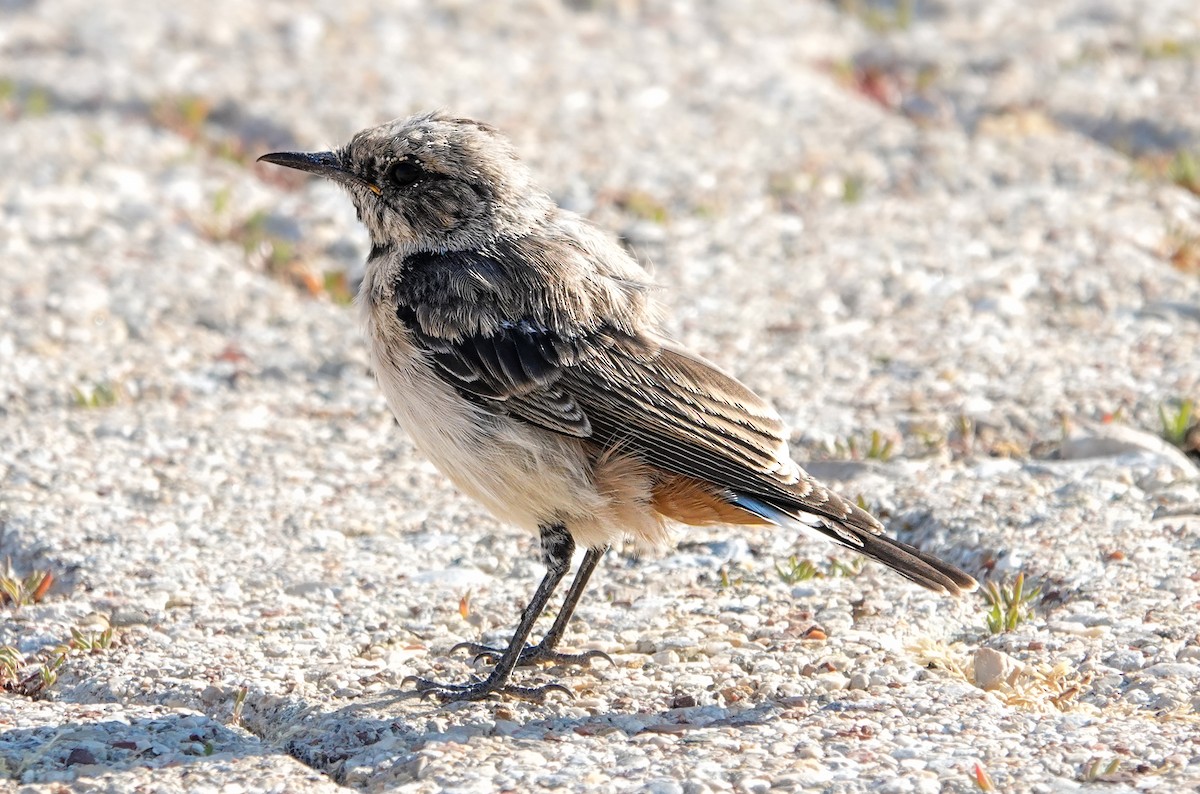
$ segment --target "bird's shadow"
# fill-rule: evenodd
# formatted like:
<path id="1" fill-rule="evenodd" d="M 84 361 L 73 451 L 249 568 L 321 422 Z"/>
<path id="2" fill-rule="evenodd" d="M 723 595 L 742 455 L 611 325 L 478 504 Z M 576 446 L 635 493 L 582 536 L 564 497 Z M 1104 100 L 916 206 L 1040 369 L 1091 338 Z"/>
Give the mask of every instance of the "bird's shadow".
<path id="1" fill-rule="evenodd" d="M 40 726 L 11 728 L 0 732 L 0 763 L 5 777 L 27 784 L 48 781 L 62 782 L 138 768 L 153 769 L 199 763 L 226 763 L 235 759 L 271 755 L 280 752 L 264 744 L 248 741 L 245 733 L 201 714 L 182 712 L 169 712 L 155 715 L 134 717 L 123 714 L 92 719 L 80 718 Z"/>
<path id="2" fill-rule="evenodd" d="M 801 701 L 788 699 L 761 702 L 741 708 L 713 705 L 647 710 L 626 710 L 612 707 L 587 716 L 547 715 L 537 707 L 519 709 L 510 701 L 499 700 L 442 704 L 411 691 L 399 691 L 365 702 L 355 702 L 330 711 L 309 705 L 292 721 L 280 746 L 285 752 L 340 783 L 356 783 L 347 779 L 347 771 L 354 766 L 354 774 L 370 776 L 370 770 L 387 768 L 388 784 L 416 778 L 425 762 L 419 751 L 429 744 L 464 745 L 481 738 L 499 737 L 522 741 L 560 741 L 564 738 L 614 735 L 627 738 L 646 733 L 681 735 L 697 731 L 740 728 L 768 723 L 799 706 L 806 716 L 816 709 Z M 378 716 L 397 706 L 400 713 L 393 717 Z M 266 712 L 257 716 L 270 719 Z"/>
<path id="3" fill-rule="evenodd" d="M 571 736 L 633 736 L 647 732 L 680 735 L 694 731 L 735 728 L 768 723 L 798 704 L 787 700 L 766 702 L 739 708 L 711 705 L 641 711 L 615 709 L 585 716 L 549 716 L 537 707 L 522 710 L 509 701 L 494 700 L 471 703 L 441 704 L 412 691 L 399 691 L 333 708 L 298 697 L 248 696 L 239 726 L 227 724 L 214 716 L 183 710 L 122 717 L 100 716 L 111 709 L 73 703 L 75 714 L 96 713 L 97 719 L 75 718 L 51 725 L 11 728 L 0 732 L 0 760 L 6 776 L 25 784 L 52 780 L 62 782 L 137 769 L 151 769 L 199 764 L 233 764 L 242 759 L 289 756 L 338 783 L 363 784 L 376 773 L 385 774 L 390 784 L 418 777 L 426 761 L 419 753 L 428 744 L 464 744 L 481 737 L 552 741 Z M 145 707 L 124 701 L 125 708 L 146 712 Z"/>

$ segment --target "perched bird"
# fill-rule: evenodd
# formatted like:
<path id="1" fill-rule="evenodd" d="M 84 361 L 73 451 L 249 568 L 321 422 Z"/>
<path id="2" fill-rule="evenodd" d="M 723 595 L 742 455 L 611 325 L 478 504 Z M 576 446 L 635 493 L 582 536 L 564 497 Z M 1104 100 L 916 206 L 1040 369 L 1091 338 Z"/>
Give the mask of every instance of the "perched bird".
<path id="1" fill-rule="evenodd" d="M 651 546 L 668 542 L 668 524 L 801 526 L 878 561 L 928 589 L 953 595 L 976 587 L 971 575 L 887 535 L 874 517 L 813 479 L 790 458 L 784 422 L 767 403 L 735 378 L 671 340 L 659 331 L 650 278 L 613 237 L 556 204 L 535 183 L 507 140 L 487 124 L 432 112 L 362 130 L 336 152 L 267 154 L 258 159 L 330 178 L 346 188 L 373 243 L 356 301 L 376 378 L 393 413 L 418 447 L 460 489 L 486 506 L 497 518 L 538 533 L 546 572 L 505 650 L 460 644 L 494 662 L 489 676 L 458 685 L 416 679 L 416 688 L 445 700 L 472 700 L 500 694 L 539 700 L 562 686 L 522 687 L 509 683 L 514 667 L 541 662 L 584 662 L 602 654 L 565 654 L 554 650 L 590 576 L 609 545 L 626 535 Z M 588 549 L 554 623 L 539 643 L 526 645 L 535 622 L 569 568 L 577 543 Z"/>

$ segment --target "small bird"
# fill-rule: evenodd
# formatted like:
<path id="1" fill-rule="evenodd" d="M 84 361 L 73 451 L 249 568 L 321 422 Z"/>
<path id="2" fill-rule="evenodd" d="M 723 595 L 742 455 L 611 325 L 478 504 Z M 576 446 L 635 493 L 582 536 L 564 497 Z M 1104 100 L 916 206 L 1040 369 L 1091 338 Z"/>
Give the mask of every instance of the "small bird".
<path id="1" fill-rule="evenodd" d="M 485 123 L 435 112 L 365 128 L 335 152 L 265 154 L 259 160 L 330 178 L 347 190 L 373 243 L 356 301 L 376 378 L 397 421 L 442 473 L 501 520 L 537 533 L 546 573 L 504 649 L 468 643 L 457 645 L 493 663 L 489 676 L 456 685 L 414 678 L 416 690 L 449 702 L 503 695 L 540 701 L 553 691 L 571 694 L 559 684 L 525 688 L 509 682 L 514 667 L 542 663 L 586 663 L 604 653 L 564 654 L 555 649 L 595 567 L 611 544 L 626 536 L 651 547 L 669 542 L 669 525 L 770 525 L 805 528 L 890 567 L 913 582 L 940 593 L 956 594 L 976 588 L 973 577 L 927 553 L 884 535 L 880 521 L 809 476 L 790 456 L 784 423 L 765 401 L 728 373 L 669 339 L 660 329 L 651 279 L 612 236 L 557 205 L 535 182 L 504 136 Z M 536 621 L 571 565 L 577 543 L 587 551 L 552 626 L 538 644 L 526 644 Z"/>

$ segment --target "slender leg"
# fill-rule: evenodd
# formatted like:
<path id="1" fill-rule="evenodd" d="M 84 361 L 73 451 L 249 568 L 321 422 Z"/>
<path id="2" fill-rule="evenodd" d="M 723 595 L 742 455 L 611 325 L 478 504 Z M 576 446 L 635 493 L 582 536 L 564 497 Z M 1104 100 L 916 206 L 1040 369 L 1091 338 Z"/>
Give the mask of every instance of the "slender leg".
<path id="1" fill-rule="evenodd" d="M 564 602 L 551 627 L 538 644 L 524 647 L 516 666 L 527 666 L 542 663 L 569 664 L 585 664 L 596 658 L 603 659 L 611 665 L 615 663 L 605 652 L 595 650 L 579 653 L 561 653 L 553 651 L 562 637 L 592 573 L 608 549 L 604 547 L 599 549 L 589 548 L 565 597 Z M 462 650 L 475 654 L 477 660 L 482 659 L 493 663 L 501 657 L 503 650 L 475 643 L 463 642 L 451 649 L 451 653 Z"/>
<path id="2" fill-rule="evenodd" d="M 504 694 L 541 702 L 550 692 L 559 691 L 571 697 L 571 692 L 560 684 L 529 688 L 510 685 L 508 680 L 524 649 L 526 641 L 537 619 L 544 610 L 555 589 L 569 569 L 575 544 L 567 530 L 560 525 L 542 527 L 540 536 L 544 562 L 547 567 L 547 572 L 522 614 L 510 643 L 499 657 L 487 678 L 460 685 L 448 685 L 414 677 L 407 679 L 413 681 L 418 692 L 435 696 L 443 701 L 476 700 L 483 699 L 493 694 Z"/>
<path id="3" fill-rule="evenodd" d="M 523 653 L 521 663 L 525 663 L 526 654 L 532 657 L 530 663 L 545 661 L 573 663 L 581 663 L 594 658 L 603 658 L 613 664 L 608 655 L 600 651 L 592 651 L 580 654 L 555 654 L 554 649 L 561 639 L 592 574 L 600 560 L 607 551 L 607 547 L 600 549 L 589 548 L 567 593 L 564 602 L 551 627 L 531 653 Z"/>

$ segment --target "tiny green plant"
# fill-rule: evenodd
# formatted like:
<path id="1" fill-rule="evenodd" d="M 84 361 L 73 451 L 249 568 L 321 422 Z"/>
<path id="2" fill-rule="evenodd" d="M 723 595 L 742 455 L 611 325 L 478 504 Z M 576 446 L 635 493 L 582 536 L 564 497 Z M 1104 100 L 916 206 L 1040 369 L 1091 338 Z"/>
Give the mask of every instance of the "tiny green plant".
<path id="1" fill-rule="evenodd" d="M 885 462 L 891 458 L 894 450 L 893 442 L 889 439 L 885 439 L 879 430 L 873 430 L 870 437 L 870 442 L 865 454 L 866 458 L 872 460 L 877 460 Z"/>
<path id="2" fill-rule="evenodd" d="M 10 605 L 14 607 L 29 606 L 40 602 L 45 596 L 54 582 L 54 576 L 50 571 L 36 570 L 23 577 L 18 576 L 12 567 L 11 558 L 6 558 L 3 570 L 0 570 L 0 605 Z"/>
<path id="3" fill-rule="evenodd" d="M 974 421 L 965 414 L 960 414 L 953 422 L 950 440 L 952 449 L 956 456 L 967 456 L 973 453 L 975 444 L 976 430 Z"/>
<path id="4" fill-rule="evenodd" d="M 775 564 L 775 568 L 780 579 L 786 584 L 790 585 L 820 577 L 821 573 L 809 559 L 799 559 L 795 556 L 791 556 L 785 565 Z"/>
<path id="5" fill-rule="evenodd" d="M 232 198 L 232 189 L 228 186 L 224 186 L 215 192 L 212 199 L 212 211 L 215 216 L 223 216 L 228 209 Z"/>
<path id="6" fill-rule="evenodd" d="M 230 721 L 233 726 L 240 726 L 242 722 L 244 707 L 248 693 L 248 687 L 243 684 L 237 691 L 234 697 L 233 706 Z"/>
<path id="7" fill-rule="evenodd" d="M 71 628 L 71 639 L 63 643 L 46 647 L 26 658 L 13 646 L 0 646 L 0 689 L 36 700 L 43 696 L 57 681 L 59 672 L 73 654 L 80 652 L 94 654 L 111 647 L 113 640 L 113 629 L 107 626 L 102 632 L 86 633 L 76 628 Z"/>
<path id="8" fill-rule="evenodd" d="M 865 185 L 864 179 L 858 175 L 852 174 L 844 177 L 843 182 L 842 199 L 845 204 L 853 204 L 859 202 L 863 196 Z"/>
<path id="9" fill-rule="evenodd" d="M 37 697 L 53 686 L 57 681 L 59 669 L 66 663 L 67 653 L 60 653 L 54 655 L 36 667 L 35 673 L 36 680 L 29 693 L 29 697 Z"/>
<path id="10" fill-rule="evenodd" d="M 1117 773 L 1121 765 L 1120 759 L 1114 757 L 1106 763 L 1101 759 L 1096 759 L 1087 766 L 1084 771 L 1082 777 L 1085 782 L 1092 782 L 1103 781 Z"/>
<path id="11" fill-rule="evenodd" d="M 262 265 L 270 274 L 278 276 L 291 276 L 300 257 L 295 244 L 271 230 L 269 213 L 264 210 L 258 210 L 241 219 L 228 218 L 232 192 L 225 187 L 214 193 L 211 216 L 196 224 L 208 239 L 219 242 L 233 242 L 241 245 L 248 260 L 257 265 Z"/>
<path id="12" fill-rule="evenodd" d="M 1170 59 L 1191 57 L 1200 51 L 1200 42 L 1190 41 L 1171 38 L 1165 38 L 1146 41 L 1142 43 L 1141 49 L 1143 56 L 1149 59 Z"/>
<path id="13" fill-rule="evenodd" d="M 295 244 L 269 231 L 267 212 L 261 210 L 252 214 L 245 222 L 242 228 L 234 231 L 234 239 L 240 239 L 247 257 L 257 263 L 261 263 L 270 274 L 277 276 L 288 275 L 290 267 L 299 259 Z"/>
<path id="14" fill-rule="evenodd" d="M 1041 586 L 1026 591 L 1024 573 L 1020 572 L 1011 585 L 999 585 L 993 581 L 987 582 L 983 592 L 989 608 L 986 617 L 987 627 L 990 633 L 995 634 L 1014 630 L 1022 623 L 1032 617 L 1032 602 L 1040 596 Z"/>
<path id="15" fill-rule="evenodd" d="M 81 408 L 100 408 L 109 407 L 117 403 L 119 390 L 109 382 L 98 382 L 85 389 L 78 387 L 72 387 L 72 396 L 74 404 Z"/>
<path id="16" fill-rule="evenodd" d="M 869 0 L 842 0 L 839 4 L 844 12 L 858 17 L 865 27 L 877 33 L 885 33 L 906 30 L 912 26 L 914 20 L 915 4 L 914 0 L 899 0 L 895 3 L 887 5 L 869 2 Z"/>
<path id="17" fill-rule="evenodd" d="M 68 649 L 95 653 L 111 647 L 113 639 L 113 630 L 111 626 L 101 631 L 86 634 L 78 628 L 71 628 L 72 637 L 68 644 Z"/>
<path id="18" fill-rule="evenodd" d="M 0 649 L 0 687 L 8 689 L 11 682 L 17 680 L 22 661 L 21 653 L 15 647 L 8 645 L 2 645 Z"/>
<path id="19" fill-rule="evenodd" d="M 920 445 L 922 452 L 926 454 L 935 454 L 947 446 L 947 432 L 935 424 L 927 423 L 923 424 L 914 424 L 910 429 L 910 435 L 914 437 Z"/>
<path id="20" fill-rule="evenodd" d="M 346 273 L 342 269 L 323 272 L 323 287 L 325 292 L 336 305 L 348 305 L 353 302 L 354 295 L 350 288 Z"/>
<path id="21" fill-rule="evenodd" d="M 46 89 L 38 86 L 27 85 L 23 87 L 10 78 L 0 78 L 0 117 L 35 117 L 47 115 L 54 107 L 54 99 Z"/>
<path id="22" fill-rule="evenodd" d="M 1172 406 L 1160 405 L 1158 411 L 1162 429 L 1162 436 L 1170 443 L 1181 448 L 1185 446 L 1194 421 L 1200 419 L 1195 412 L 1195 405 L 1192 399 L 1182 399 Z"/>
<path id="23" fill-rule="evenodd" d="M 719 571 L 719 578 L 718 589 L 723 591 L 731 588 L 740 587 L 746 583 L 746 579 L 745 575 L 735 575 L 731 573 L 728 565 L 722 565 Z"/>
<path id="24" fill-rule="evenodd" d="M 622 210 L 640 219 L 659 224 L 665 224 L 669 218 L 668 208 L 661 202 L 649 194 L 639 190 L 631 190 L 617 197 L 615 203 Z"/>
<path id="25" fill-rule="evenodd" d="M 0 687 L 5 691 L 37 700 L 42 694 L 56 683 L 58 671 L 66 661 L 66 652 L 59 652 L 58 648 L 27 659 L 13 646 L 2 646 L 0 650 Z"/>
<path id="26" fill-rule="evenodd" d="M 25 112 L 27 116 L 34 117 L 43 116 L 49 113 L 52 108 L 53 103 L 49 94 L 44 88 L 36 87 L 30 90 L 25 99 Z"/>
<path id="27" fill-rule="evenodd" d="M 1175 153 L 1168 167 L 1167 175 L 1172 183 L 1194 194 L 1200 195 L 1200 156 L 1187 150 L 1180 150 Z"/>
<path id="28" fill-rule="evenodd" d="M 848 577 L 850 578 L 858 576 L 864 568 L 866 560 L 862 557 L 855 557 L 848 562 L 835 558 L 829 558 L 830 575 L 834 577 Z"/>
<path id="29" fill-rule="evenodd" d="M 783 564 L 775 563 L 775 569 L 781 581 L 787 584 L 791 585 L 817 578 L 832 577 L 855 577 L 861 573 L 865 565 L 865 558 L 857 557 L 847 562 L 834 557 L 828 557 L 828 571 L 822 571 L 815 563 L 808 559 L 801 559 L 793 555 Z"/>
<path id="30" fill-rule="evenodd" d="M 877 460 L 885 463 L 892 458 L 894 451 L 894 445 L 893 441 L 885 437 L 881 431 L 873 430 L 867 440 L 865 447 L 857 437 L 852 436 L 834 443 L 834 454 L 840 457 L 847 457 L 853 460 Z"/>

